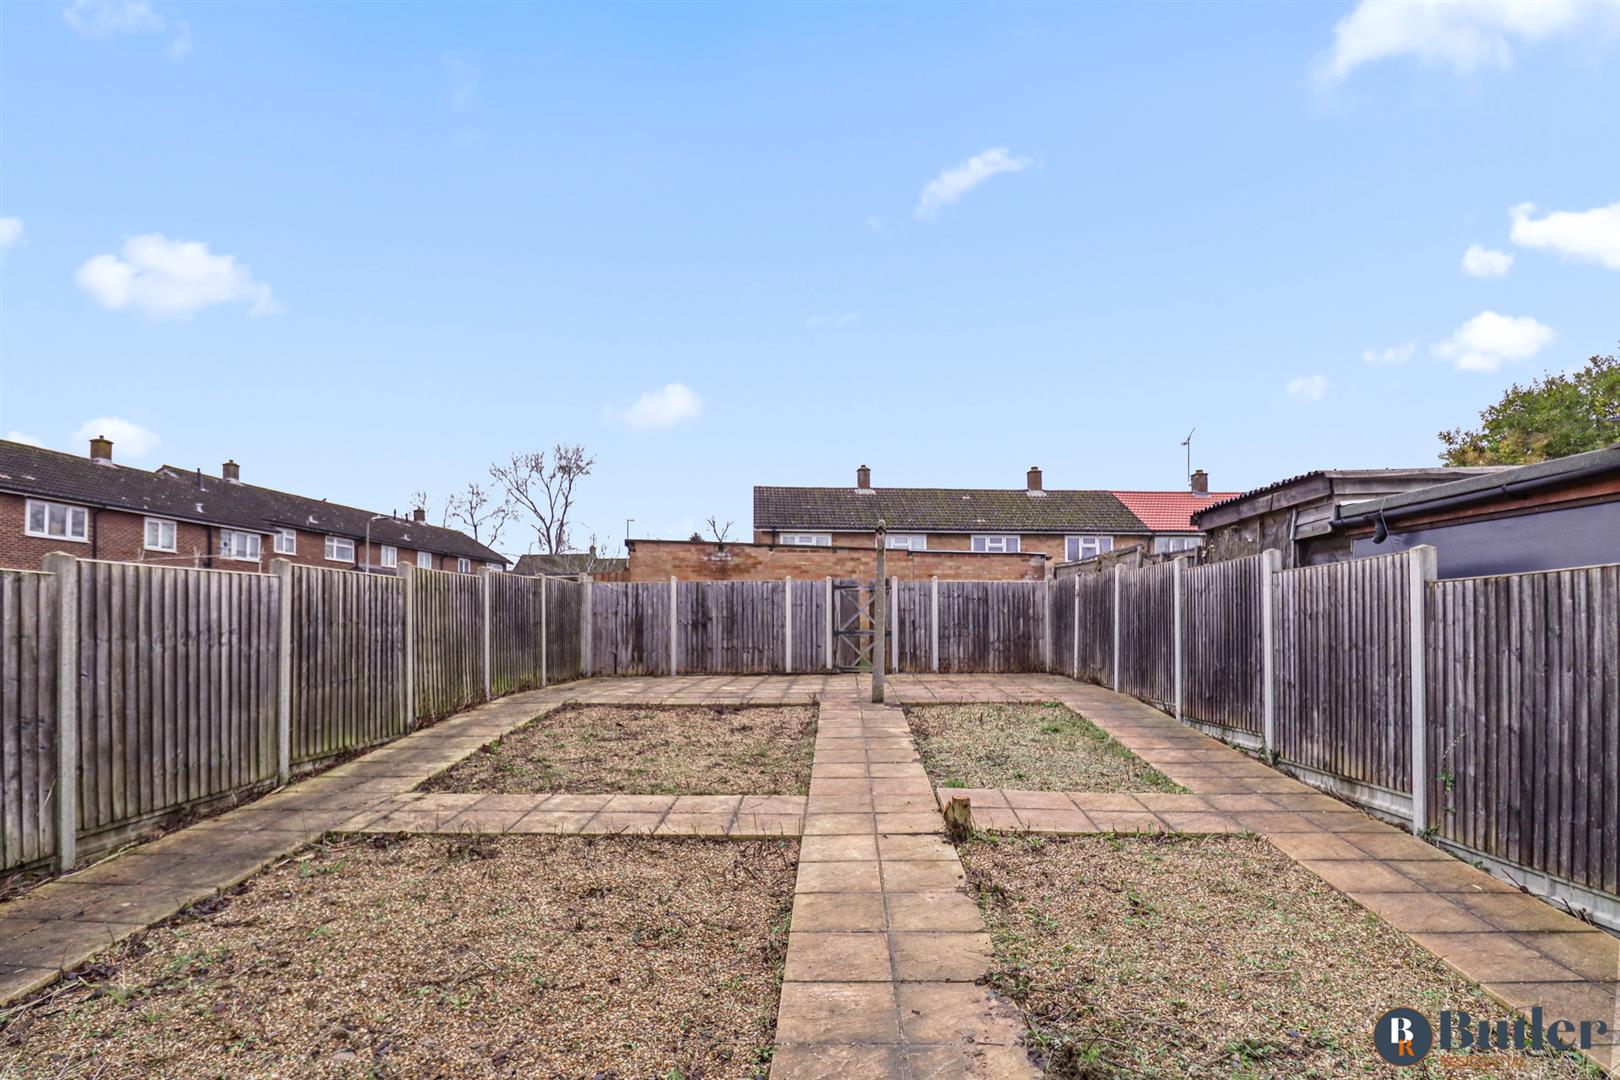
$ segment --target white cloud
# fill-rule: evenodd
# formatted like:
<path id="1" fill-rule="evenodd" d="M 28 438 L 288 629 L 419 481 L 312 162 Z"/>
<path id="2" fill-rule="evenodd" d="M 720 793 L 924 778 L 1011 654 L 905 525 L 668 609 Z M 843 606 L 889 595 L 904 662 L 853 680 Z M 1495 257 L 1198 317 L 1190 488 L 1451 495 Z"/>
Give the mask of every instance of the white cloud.
<path id="1" fill-rule="evenodd" d="M 114 443 L 115 460 L 122 457 L 143 458 L 154 452 L 162 441 L 157 434 L 137 424 L 118 417 L 101 417 L 87 421 L 77 429 L 73 437 L 74 445 L 81 446 L 93 437 L 104 436 Z"/>
<path id="2" fill-rule="evenodd" d="M 1510 253 L 1485 248 L 1475 243 L 1466 249 L 1461 264 L 1463 271 L 1470 276 L 1481 277 L 1498 277 L 1507 274 L 1514 260 L 1514 256 Z"/>
<path id="3" fill-rule="evenodd" d="M 1374 366 L 1387 366 L 1403 364 L 1407 362 L 1415 352 L 1416 346 L 1415 341 L 1387 347 L 1381 350 L 1369 349 L 1363 351 L 1362 358 L 1365 363 Z"/>
<path id="4" fill-rule="evenodd" d="M 854 313 L 842 313 L 840 314 L 824 314 L 811 316 L 807 320 L 807 327 L 814 329 L 845 327 L 857 321 L 858 315 Z"/>
<path id="5" fill-rule="evenodd" d="M 1320 82 L 1339 83 L 1359 65 L 1399 56 L 1411 56 L 1427 64 L 1444 65 L 1463 75 L 1481 68 L 1511 69 L 1515 42 L 1533 44 L 1562 35 L 1572 35 L 1590 28 L 1616 25 L 1620 0 L 1364 0 L 1334 27 L 1335 40 L 1330 54 L 1321 61 L 1317 73 Z"/>
<path id="6" fill-rule="evenodd" d="M 0 219 L 0 251 L 21 245 L 24 237 L 24 228 L 22 220 L 16 217 L 5 217 Z"/>
<path id="7" fill-rule="evenodd" d="M 131 35 L 173 33 L 166 50 L 171 59 L 181 60 L 192 52 L 191 26 L 185 19 L 176 18 L 171 22 L 156 10 L 148 0 L 75 0 L 63 10 L 64 21 L 81 36 L 94 39 Z"/>
<path id="8" fill-rule="evenodd" d="M 1448 340 L 1432 346 L 1431 352 L 1435 357 L 1452 362 L 1458 370 L 1495 371 L 1507 362 L 1527 359 L 1535 355 L 1555 338 L 1555 332 L 1531 317 L 1510 317 L 1486 310 L 1460 326 Z"/>
<path id="9" fill-rule="evenodd" d="M 237 262 L 234 256 L 212 254 L 206 243 L 171 240 L 160 234 L 143 234 L 125 242 L 122 257 L 111 254 L 97 255 L 85 262 L 76 273 L 77 284 L 103 307 L 116 310 L 128 308 L 157 317 L 184 318 L 209 305 L 246 302 L 252 315 L 276 314 L 280 309 L 268 285 L 255 281 L 248 267 Z"/>
<path id="10" fill-rule="evenodd" d="M 1511 209 L 1512 224 L 1510 239 L 1520 246 L 1553 250 L 1572 258 L 1593 260 L 1610 269 L 1620 269 L 1620 202 L 1582 212 L 1558 211 L 1549 213 L 1538 220 L 1531 217 L 1535 210 L 1534 204 L 1525 203 Z"/>
<path id="11" fill-rule="evenodd" d="M 635 429 L 644 430 L 670 427 L 696 418 L 701 413 L 701 399 L 693 390 L 681 383 L 671 383 L 659 390 L 642 393 L 635 402 L 626 409 L 609 409 L 609 416 Z"/>
<path id="12" fill-rule="evenodd" d="M 15 430 L 7 432 L 4 438 L 9 441 L 23 444 L 35 447 L 44 447 L 44 442 L 37 437 Z"/>
<path id="13" fill-rule="evenodd" d="M 986 150 L 945 170 L 927 184 L 923 190 L 914 213 L 916 217 L 926 220 L 934 218 L 941 208 L 955 202 L 972 189 L 998 174 L 1021 171 L 1032 164 L 1032 159 L 1025 157 L 1012 157 L 1005 146 Z"/>
<path id="14" fill-rule="evenodd" d="M 1301 402 L 1318 402 L 1324 397 L 1327 386 L 1327 380 L 1325 376 L 1318 374 L 1309 376 L 1303 376 L 1292 379 L 1286 384 L 1285 389 L 1290 398 Z"/>

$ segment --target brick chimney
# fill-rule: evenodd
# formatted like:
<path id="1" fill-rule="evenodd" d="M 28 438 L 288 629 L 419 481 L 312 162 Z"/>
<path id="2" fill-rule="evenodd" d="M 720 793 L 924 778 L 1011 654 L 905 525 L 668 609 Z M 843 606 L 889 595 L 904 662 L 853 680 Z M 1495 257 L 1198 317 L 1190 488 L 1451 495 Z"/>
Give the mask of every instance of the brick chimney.
<path id="1" fill-rule="evenodd" d="M 416 522 L 425 522 L 426 514 L 425 508 L 418 506 L 413 509 L 412 521 Z"/>
<path id="2" fill-rule="evenodd" d="M 1202 494 L 1207 494 L 1209 489 L 1207 472 L 1201 468 L 1193 472 L 1190 478 L 1190 488 L 1193 493 Z"/>
<path id="3" fill-rule="evenodd" d="M 89 456 L 91 460 L 96 461 L 111 462 L 113 443 L 103 435 L 99 435 L 89 440 Z"/>
<path id="4" fill-rule="evenodd" d="M 1037 466 L 1031 466 L 1027 473 L 1027 490 L 1033 492 L 1037 492 L 1042 490 L 1042 474 L 1041 469 Z"/>
<path id="5" fill-rule="evenodd" d="M 225 481 L 231 483 L 236 484 L 240 484 L 240 465 L 233 460 L 229 460 L 222 464 L 222 476 Z"/>
<path id="6" fill-rule="evenodd" d="M 869 467 L 863 464 L 857 468 L 856 476 L 857 482 L 858 489 L 870 489 L 871 485 L 870 481 L 871 473 Z"/>

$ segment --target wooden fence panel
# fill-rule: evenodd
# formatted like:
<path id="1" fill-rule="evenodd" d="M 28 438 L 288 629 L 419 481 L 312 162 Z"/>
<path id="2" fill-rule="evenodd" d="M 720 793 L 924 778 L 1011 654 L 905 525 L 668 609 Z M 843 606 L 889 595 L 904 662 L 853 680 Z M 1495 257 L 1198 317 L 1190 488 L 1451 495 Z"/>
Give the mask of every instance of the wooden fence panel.
<path id="1" fill-rule="evenodd" d="M 1120 570 L 1121 584 L 1118 617 L 1120 621 L 1120 690 L 1161 707 L 1171 707 L 1174 701 L 1174 564 L 1165 563 L 1136 569 Z"/>
<path id="2" fill-rule="evenodd" d="M 446 716 L 483 699 L 482 639 L 484 622 L 482 584 L 478 576 L 418 568 L 411 574 L 415 610 L 416 710 L 418 720 Z"/>
<path id="3" fill-rule="evenodd" d="M 1409 556 L 1400 554 L 1283 571 L 1276 577 L 1276 746 L 1284 760 L 1340 777 L 1400 792 L 1410 792 Z"/>
<path id="4" fill-rule="evenodd" d="M 579 582 L 560 578 L 552 578 L 545 581 L 547 683 L 563 682 L 580 677 L 582 673 L 582 623 L 583 599 L 586 586 Z"/>
<path id="5" fill-rule="evenodd" d="M 592 585 L 592 667 L 594 675 L 666 675 L 670 673 L 670 589 L 668 583 L 597 583 Z"/>
<path id="6" fill-rule="evenodd" d="M 677 589 L 679 633 L 679 663 L 681 673 L 751 674 L 781 672 L 784 665 L 784 590 L 780 581 L 737 581 L 733 582 L 680 582 Z"/>
<path id="7" fill-rule="evenodd" d="M 80 823 L 85 835 L 114 829 L 275 778 L 277 768 L 276 707 L 278 588 L 270 575 L 91 561 L 79 562 L 79 643 Z"/>
<path id="8" fill-rule="evenodd" d="M 1075 587 L 1079 595 L 1079 668 L 1075 675 L 1078 680 L 1111 686 L 1114 675 L 1114 577 L 1112 572 L 1074 575 Z"/>
<path id="9" fill-rule="evenodd" d="M 1429 584 L 1426 606 L 1429 807 L 1441 835 L 1477 851 L 1613 894 L 1620 893 L 1620 615 L 1620 565 L 1442 581 Z"/>
<path id="10" fill-rule="evenodd" d="M 1002 673 L 1037 672 L 1044 671 L 1044 582 L 941 581 L 939 607 L 940 671 Z"/>
<path id="11" fill-rule="evenodd" d="M 541 578 L 494 572 L 489 578 L 491 591 L 490 617 L 491 627 L 491 688 L 494 695 L 538 687 L 541 682 Z"/>
<path id="12" fill-rule="evenodd" d="M 1051 654 L 1049 658 L 1049 671 L 1077 678 L 1074 647 L 1076 638 L 1075 599 L 1078 587 L 1078 579 L 1073 575 L 1051 581 L 1048 586 L 1047 616 L 1050 633 Z"/>
<path id="13" fill-rule="evenodd" d="M 897 634 L 899 639 L 899 672 L 929 672 L 932 668 L 932 606 L 933 584 L 932 580 L 900 580 L 896 596 L 894 625 L 889 628 L 891 634 Z M 889 655 L 892 659 L 894 646 L 891 640 Z"/>
<path id="14" fill-rule="evenodd" d="M 1263 663 L 1261 632 L 1261 576 L 1264 571 L 1261 555 L 1186 568 L 1183 580 L 1183 716 L 1257 736 L 1261 734 Z"/>
<path id="15" fill-rule="evenodd" d="M 411 730 L 405 700 L 404 582 L 401 578 L 294 564 L 291 581 L 293 668 L 292 672 L 291 759 L 295 765 L 326 759 L 346 751 L 384 742 Z"/>
<path id="16" fill-rule="evenodd" d="M 8 570 L 0 571 L 0 871 L 49 858 L 56 844 L 54 791 L 57 777 L 57 582 L 54 574 Z"/>
<path id="17" fill-rule="evenodd" d="M 821 579 L 796 580 L 792 581 L 792 666 L 795 673 L 827 671 L 830 666 L 826 640 L 827 596 L 826 582 Z"/>

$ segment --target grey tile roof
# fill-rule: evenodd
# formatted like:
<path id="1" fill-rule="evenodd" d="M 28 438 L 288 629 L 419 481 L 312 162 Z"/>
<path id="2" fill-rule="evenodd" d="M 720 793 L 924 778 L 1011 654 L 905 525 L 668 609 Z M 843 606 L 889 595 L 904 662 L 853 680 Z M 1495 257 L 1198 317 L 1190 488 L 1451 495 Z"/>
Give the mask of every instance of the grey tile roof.
<path id="1" fill-rule="evenodd" d="M 628 558 L 606 558 L 585 552 L 572 552 L 556 554 L 527 554 L 520 556 L 514 568 L 514 573 L 529 576 L 560 575 L 572 575 L 584 573 L 603 574 L 624 571 L 628 566 Z"/>
<path id="2" fill-rule="evenodd" d="M 294 526 L 311 531 L 361 539 L 365 534 L 368 511 L 251 485 L 228 483 L 219 478 L 173 467 L 150 471 L 0 439 L 0 490 L 107 508 L 263 532 L 277 526 Z M 387 518 L 370 523 L 373 541 L 504 565 L 505 557 L 460 532 L 428 524 Z"/>
<path id="3" fill-rule="evenodd" d="M 1021 489 L 771 487 L 754 487 L 754 529 L 872 530 L 881 518 L 890 531 L 977 532 L 982 531 L 1133 534 L 1148 535 L 1152 531 L 1109 491 L 1049 490 L 1036 495 Z"/>

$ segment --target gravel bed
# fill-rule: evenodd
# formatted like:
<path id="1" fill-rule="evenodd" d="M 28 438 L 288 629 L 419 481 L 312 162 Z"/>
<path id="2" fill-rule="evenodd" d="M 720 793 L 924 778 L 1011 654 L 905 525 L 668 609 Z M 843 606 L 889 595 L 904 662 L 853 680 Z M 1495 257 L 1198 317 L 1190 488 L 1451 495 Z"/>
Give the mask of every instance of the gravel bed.
<path id="1" fill-rule="evenodd" d="M 815 732 L 815 708 L 808 706 L 752 707 L 646 707 L 579 705 L 561 708 L 517 729 L 422 784 L 418 790 L 468 793 L 807 794 Z"/>
<path id="2" fill-rule="evenodd" d="M 907 708 L 906 715 L 927 772 L 939 787 L 996 788 L 1054 791 L 1123 792 L 1179 792 L 1184 790 L 1079 714 L 1060 704 L 951 704 Z"/>
<path id="3" fill-rule="evenodd" d="M 1441 1008 L 1465 1009 L 1477 1019 L 1508 1014 L 1435 958 L 1256 837 L 1063 838 L 980 837 L 960 846 L 970 888 L 984 913 L 996 956 L 992 983 L 1023 1009 L 1031 1046 L 1052 1077 L 1324 1077 L 1426 1075 L 1422 1069 L 1395 1070 L 1384 1065 L 1372 1049 L 1372 1023 L 1388 1009 L 1405 1005 L 1436 1019 Z M 1579 1058 L 1513 1055 L 1467 1075 L 1562 1077 L 1593 1075 Z"/>
<path id="4" fill-rule="evenodd" d="M 768 1069 L 797 857 L 797 843 L 532 836 L 496 838 L 373 838 L 317 846 L 268 870 L 229 895 L 99 955 L 80 975 L 5 1017 L 0 1029 L 0 1076 L 35 1077 L 666 1077 L 764 1077 Z"/>

